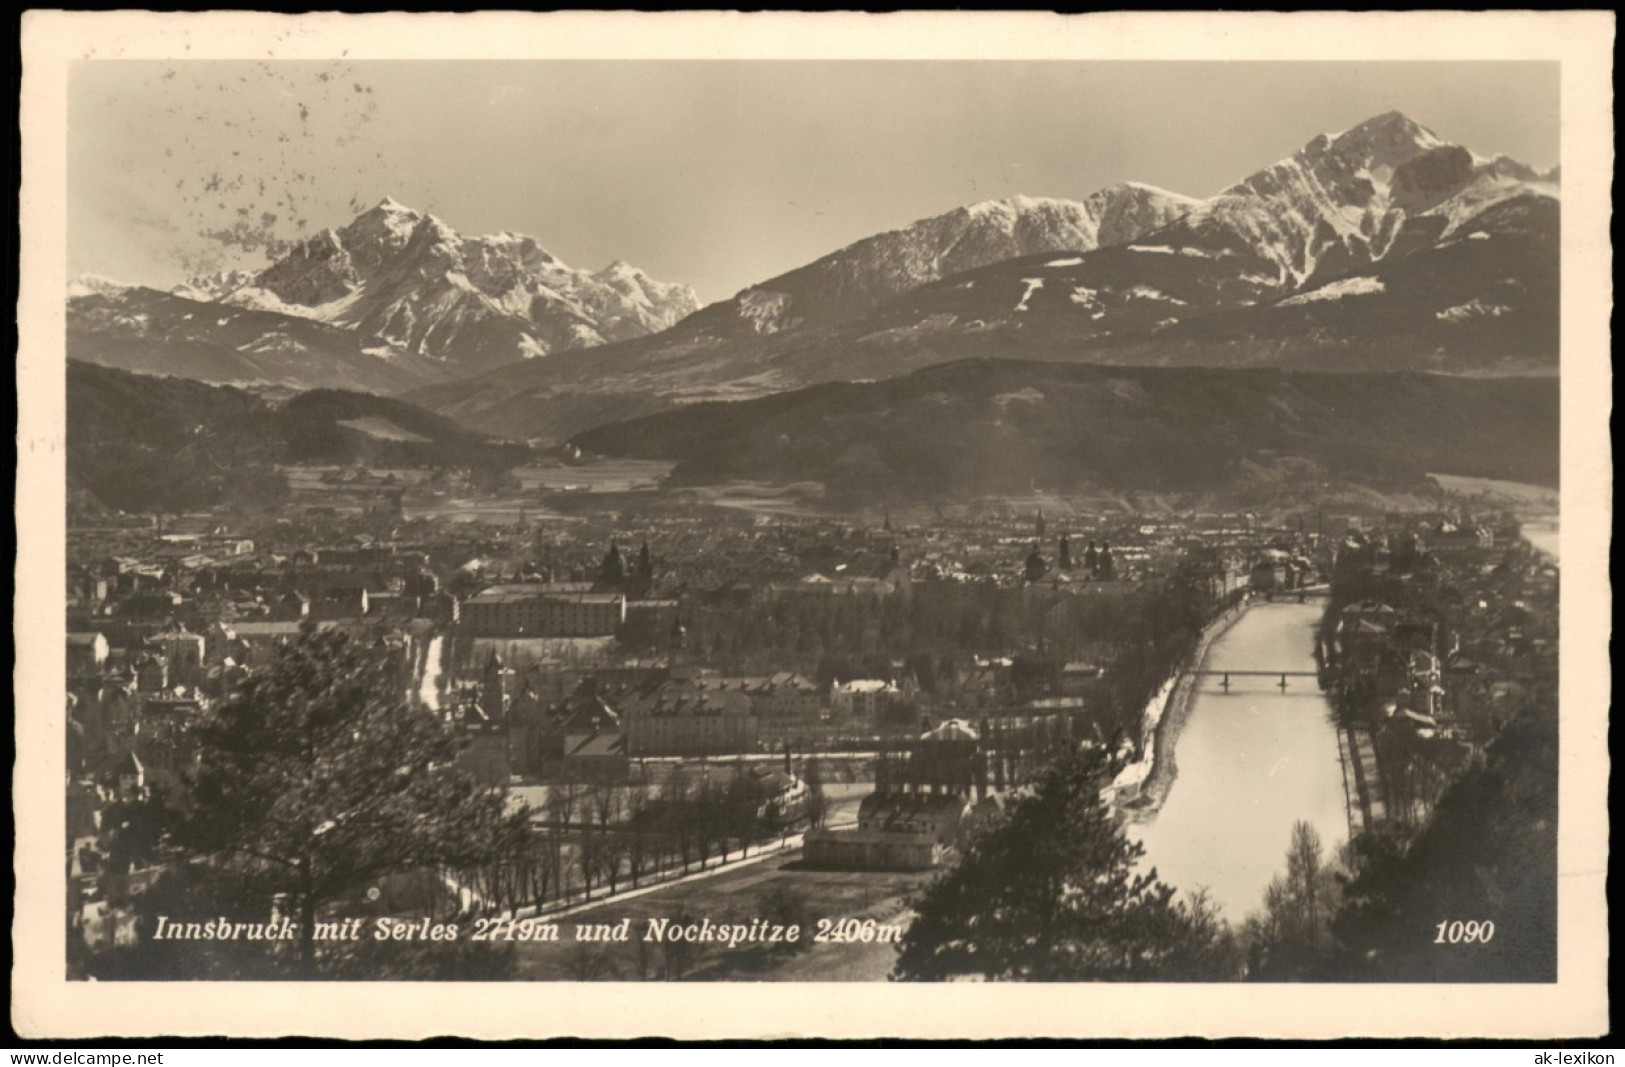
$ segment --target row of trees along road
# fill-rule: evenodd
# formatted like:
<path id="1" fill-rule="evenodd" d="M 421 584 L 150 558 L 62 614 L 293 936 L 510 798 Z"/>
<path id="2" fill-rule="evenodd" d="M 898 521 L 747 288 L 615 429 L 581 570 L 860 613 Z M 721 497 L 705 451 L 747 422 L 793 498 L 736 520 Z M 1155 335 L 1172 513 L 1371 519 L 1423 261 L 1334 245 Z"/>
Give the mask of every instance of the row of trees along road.
<path id="1" fill-rule="evenodd" d="M 804 813 L 764 810 L 764 789 L 741 769 L 717 786 L 675 772 L 657 796 L 635 790 L 630 811 L 620 788 L 553 789 L 542 816 L 570 829 L 532 830 L 528 813 L 511 811 L 501 791 L 479 786 L 455 764 L 462 743 L 449 723 L 403 700 L 404 686 L 392 665 L 337 631 L 307 627 L 270 670 L 250 680 L 240 695 L 208 715 L 191 733 L 199 761 L 175 789 L 111 809 L 113 858 L 126 869 L 161 864 L 162 872 L 149 890 L 133 897 L 140 921 L 140 943 L 92 958 L 80 953 L 72 965 L 98 977 L 493 977 L 507 970 L 507 952 L 471 941 L 418 945 L 317 939 L 317 923 L 368 911 L 365 892 L 387 877 L 409 883 L 412 911 L 451 919 L 470 895 L 476 907 L 513 907 L 560 899 L 574 869 L 584 892 L 675 865 L 704 865 L 789 830 L 792 817 L 821 822 L 828 807 L 816 761 L 806 770 L 811 796 Z M 155 938 L 157 921 L 266 923 L 277 906 L 298 929 L 292 943 L 178 941 Z"/>

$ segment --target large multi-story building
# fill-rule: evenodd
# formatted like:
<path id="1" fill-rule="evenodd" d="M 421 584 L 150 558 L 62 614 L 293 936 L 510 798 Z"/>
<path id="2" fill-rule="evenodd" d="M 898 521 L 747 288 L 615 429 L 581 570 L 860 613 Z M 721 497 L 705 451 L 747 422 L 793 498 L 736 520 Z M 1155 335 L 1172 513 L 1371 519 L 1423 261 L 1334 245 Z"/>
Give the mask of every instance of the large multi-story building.
<path id="1" fill-rule="evenodd" d="M 743 690 L 701 685 L 693 679 L 677 679 L 646 687 L 626 694 L 620 699 L 631 757 L 687 755 L 722 755 L 752 752 L 758 748 L 760 724 L 749 696 Z"/>
<path id="2" fill-rule="evenodd" d="M 466 634 L 477 637 L 493 636 L 595 637 L 614 635 L 626 620 L 626 598 L 620 593 L 563 592 L 537 592 L 509 587 L 486 590 L 461 605 L 461 625 Z"/>

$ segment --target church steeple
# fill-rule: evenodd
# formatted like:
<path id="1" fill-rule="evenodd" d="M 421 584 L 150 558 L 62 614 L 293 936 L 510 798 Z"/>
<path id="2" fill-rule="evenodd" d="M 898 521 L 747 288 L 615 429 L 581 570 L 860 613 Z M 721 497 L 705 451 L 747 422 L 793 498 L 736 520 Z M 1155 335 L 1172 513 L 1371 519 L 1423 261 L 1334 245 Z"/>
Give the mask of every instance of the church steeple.
<path id="1" fill-rule="evenodd" d="M 505 711 L 505 694 L 503 682 L 504 669 L 501 657 L 493 647 L 484 665 L 480 687 L 479 704 L 492 722 L 502 721 Z"/>

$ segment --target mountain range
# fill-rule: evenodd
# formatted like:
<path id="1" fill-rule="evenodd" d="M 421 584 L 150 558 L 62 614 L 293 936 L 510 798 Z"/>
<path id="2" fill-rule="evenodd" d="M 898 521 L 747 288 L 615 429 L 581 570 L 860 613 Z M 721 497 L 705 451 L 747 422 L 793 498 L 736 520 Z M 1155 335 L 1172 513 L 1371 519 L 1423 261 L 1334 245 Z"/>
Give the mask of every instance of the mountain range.
<path id="1" fill-rule="evenodd" d="M 360 392 L 326 389 L 308 391 L 274 402 L 250 390 L 175 377 L 144 375 L 72 360 L 67 363 L 67 479 L 71 499 L 84 506 L 132 511 L 173 510 L 229 503 L 274 507 L 287 489 L 275 466 L 294 463 L 361 464 L 377 467 L 438 467 L 472 471 L 501 471 L 523 462 L 532 454 L 524 446 L 492 439 L 400 400 Z"/>
<path id="2" fill-rule="evenodd" d="M 1203 200 L 1129 182 L 1074 200 L 1016 197 L 970 205 L 862 240 L 702 309 L 686 287 L 657 282 L 621 263 L 594 274 L 569 269 L 523 236 L 460 237 L 436 219 L 387 200 L 341 229 L 323 232 L 258 274 L 206 278 L 173 292 L 90 286 L 69 300 L 69 355 L 93 362 L 220 381 L 339 386 L 399 394 L 473 428 L 510 437 L 560 442 L 594 426 L 696 402 L 750 398 L 833 380 L 872 380 L 961 359 L 1010 358 L 1131 365 L 1270 366 L 1342 371 L 1419 370 L 1468 375 L 1554 374 L 1558 350 L 1559 176 L 1451 144 L 1393 111 L 1338 134 L 1316 136 L 1297 152 Z"/>
<path id="3" fill-rule="evenodd" d="M 436 218 L 386 199 L 342 228 L 323 230 L 259 273 L 236 271 L 195 279 L 168 292 L 88 280 L 69 288 L 70 358 L 214 381 L 275 384 L 298 388 L 324 384 L 390 392 L 566 350 L 629 339 L 667 328 L 700 307 L 688 286 L 657 281 L 621 260 L 596 273 L 570 268 L 529 237 L 511 233 L 464 238 Z"/>
<path id="4" fill-rule="evenodd" d="M 845 506 L 964 500 L 985 495 L 1094 491 L 1211 495 L 1220 499 L 1280 499 L 1354 485 L 1380 490 L 1414 491 L 1430 473 L 1474 475 L 1555 486 L 1558 475 L 1558 382 L 1554 379 L 1471 378 L 1413 373 L 1323 373 L 1269 369 L 1113 367 L 990 359 L 955 362 L 872 383 L 831 383 L 748 401 L 692 405 L 590 430 L 572 440 L 584 453 L 674 461 L 672 487 L 739 482 L 823 485 L 827 502 Z"/>
<path id="5" fill-rule="evenodd" d="M 1558 176 L 1448 144 L 1401 114 L 1389 112 L 1336 136 L 1320 135 L 1294 154 L 1202 202 L 1132 186 L 1138 207 L 1119 224 L 1084 233 L 1079 223 L 1100 213 L 1024 199 L 977 205 L 866 241 L 695 314 L 662 333 L 586 352 L 573 352 L 415 391 L 412 399 L 461 421 L 508 435 L 558 441 L 602 422 L 698 401 L 758 396 L 824 381 L 882 379 L 941 362 L 992 357 L 1136 365 L 1281 366 L 1331 370 L 1421 370 L 1474 375 L 1555 374 L 1558 360 Z M 884 287 L 855 285 L 853 298 L 831 278 L 897 278 L 897 264 L 943 264 L 944 232 L 977 232 L 994 224 L 1008 234 L 1046 232 L 1058 236 L 1056 247 L 977 265 L 948 259 L 944 275 L 894 296 Z M 1017 244 L 1013 236 L 997 244 L 999 256 Z"/>

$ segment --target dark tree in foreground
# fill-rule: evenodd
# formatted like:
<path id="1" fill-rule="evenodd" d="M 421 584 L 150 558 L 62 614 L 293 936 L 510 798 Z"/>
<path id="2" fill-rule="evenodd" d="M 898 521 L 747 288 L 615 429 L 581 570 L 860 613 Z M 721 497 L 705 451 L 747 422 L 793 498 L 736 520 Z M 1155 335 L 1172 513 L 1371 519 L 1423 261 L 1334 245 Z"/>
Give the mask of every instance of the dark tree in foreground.
<path id="1" fill-rule="evenodd" d="M 1102 980 L 1211 980 L 1237 977 L 1240 963 L 1232 936 L 1200 894 L 1178 903 L 1173 889 L 1138 867 L 1144 849 L 1128 840 L 1100 795 L 1112 768 L 1105 756 L 1093 752 L 1063 758 L 1044 771 L 1033 794 L 1018 800 L 1002 822 L 972 840 L 959 864 L 931 885 L 917 904 L 917 916 L 904 936 L 892 977 L 910 980 L 943 980 L 959 977 L 1051 981 Z"/>
<path id="2" fill-rule="evenodd" d="M 450 726 L 428 711 L 408 705 L 403 681 L 393 664 L 360 648 L 341 632 L 306 628 L 269 671 L 250 681 L 240 698 L 223 706 L 196 731 L 200 758 L 191 795 L 191 815 L 180 829 L 179 842 L 248 878 L 256 897 L 250 909 L 265 917 L 275 894 L 283 894 L 300 933 L 295 959 L 301 974 L 322 970 L 314 929 L 326 905 L 363 890 L 373 880 L 392 873 L 470 869 L 520 849 L 525 831 L 523 817 L 506 814 L 503 795 L 478 785 L 454 765 L 460 745 Z"/>
<path id="3" fill-rule="evenodd" d="M 1443 793 L 1427 826 L 1413 837 L 1367 834 L 1356 840 L 1356 875 L 1344 888 L 1344 902 L 1332 925 L 1342 948 L 1334 964 L 1339 978 L 1408 981 L 1551 981 L 1556 979 L 1556 863 L 1558 759 L 1556 712 L 1534 708 L 1510 722 L 1488 748 L 1482 762 L 1471 767 Z M 1451 923 L 1494 923 L 1489 939 L 1450 939 Z"/>

